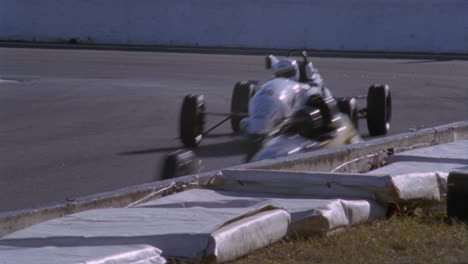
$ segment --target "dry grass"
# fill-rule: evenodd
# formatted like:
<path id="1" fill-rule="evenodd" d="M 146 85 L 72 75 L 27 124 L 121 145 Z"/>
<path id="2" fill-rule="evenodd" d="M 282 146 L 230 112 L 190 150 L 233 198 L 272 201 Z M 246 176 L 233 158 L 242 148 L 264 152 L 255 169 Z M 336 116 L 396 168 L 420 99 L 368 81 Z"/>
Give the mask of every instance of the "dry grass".
<path id="1" fill-rule="evenodd" d="M 426 216 L 394 216 L 387 220 L 378 221 L 347 228 L 342 232 L 325 237 L 314 237 L 306 239 L 290 240 L 283 240 L 230 263 L 231 264 L 289 264 L 322 263 L 351 264 L 355 263 L 402 264 L 427 264 L 431 263 L 458 264 L 468 264 L 468 228 L 467 224 L 459 222 L 448 224 L 444 217 Z"/>

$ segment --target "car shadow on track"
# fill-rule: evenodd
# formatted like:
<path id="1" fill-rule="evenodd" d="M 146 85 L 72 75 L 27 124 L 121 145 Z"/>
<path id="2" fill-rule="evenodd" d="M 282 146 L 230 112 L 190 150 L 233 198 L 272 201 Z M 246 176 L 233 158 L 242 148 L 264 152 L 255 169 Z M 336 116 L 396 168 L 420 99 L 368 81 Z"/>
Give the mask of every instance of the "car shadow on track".
<path id="1" fill-rule="evenodd" d="M 227 156 L 231 156 L 235 155 L 244 154 L 248 143 L 247 140 L 237 134 L 233 133 L 221 133 L 217 134 L 211 134 L 206 136 L 206 140 L 207 139 L 227 138 L 228 141 L 221 142 L 217 143 L 207 144 L 203 142 L 195 149 L 193 150 L 197 156 L 202 157 Z M 147 149 L 134 150 L 116 153 L 120 156 L 138 155 L 160 153 L 168 153 L 176 151 L 185 148 L 182 146 L 178 146 L 174 147 L 150 148 Z"/>
<path id="2" fill-rule="evenodd" d="M 205 157 L 228 156 L 233 156 L 247 153 L 248 141 L 240 136 L 236 138 L 230 139 L 227 141 L 209 144 L 202 144 L 196 149 L 194 151 L 197 157 Z"/>

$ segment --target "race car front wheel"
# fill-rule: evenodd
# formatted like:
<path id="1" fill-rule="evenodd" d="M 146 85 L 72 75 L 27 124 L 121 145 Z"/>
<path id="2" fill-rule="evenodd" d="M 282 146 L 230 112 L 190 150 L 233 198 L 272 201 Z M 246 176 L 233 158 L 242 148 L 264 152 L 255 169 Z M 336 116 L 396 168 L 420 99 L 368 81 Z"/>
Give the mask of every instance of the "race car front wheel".
<path id="1" fill-rule="evenodd" d="M 368 90 L 367 101 L 367 124 L 370 136 L 379 136 L 388 133 L 390 126 L 392 107 L 391 95 L 389 86 L 385 84 L 371 85 Z"/>
<path id="2" fill-rule="evenodd" d="M 164 161 L 162 172 L 161 179 L 168 179 L 181 176 L 198 173 L 200 169 L 200 164 L 196 158 L 194 153 L 190 150 L 182 149 L 171 153 L 167 155 Z"/>
<path id="3" fill-rule="evenodd" d="M 254 96 L 256 91 L 256 87 L 258 83 L 257 81 L 241 81 L 243 82 L 238 82 L 234 85 L 231 101 L 231 127 L 234 132 L 240 132 L 240 121 L 244 118 L 248 116 L 249 107 L 249 103 L 250 99 Z"/>
<path id="4" fill-rule="evenodd" d="M 185 97 L 183 102 L 181 111 L 180 116 L 179 131 L 179 135 L 182 142 L 185 147 L 190 148 L 195 148 L 201 141 L 203 137 L 204 128 L 205 122 L 205 101 L 203 95 L 198 95 L 190 94 Z"/>

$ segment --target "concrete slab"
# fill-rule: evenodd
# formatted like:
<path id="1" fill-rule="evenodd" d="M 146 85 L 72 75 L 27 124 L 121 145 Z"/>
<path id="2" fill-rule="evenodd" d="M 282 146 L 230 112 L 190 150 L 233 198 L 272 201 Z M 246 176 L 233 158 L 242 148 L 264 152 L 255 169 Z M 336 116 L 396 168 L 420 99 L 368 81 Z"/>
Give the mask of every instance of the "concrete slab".
<path id="1" fill-rule="evenodd" d="M 165 264 L 166 260 L 160 256 L 161 250 L 151 246 L 145 245 L 117 245 L 113 246 L 96 246 L 54 247 L 50 246 L 44 247 L 30 248 L 14 247 L 0 246 L 0 264 L 28 264 L 32 263 L 37 264 L 81 264 L 85 263 L 102 264 Z"/>
<path id="2" fill-rule="evenodd" d="M 261 246 L 265 246 L 283 237 L 286 233 L 290 218 L 289 214 L 283 210 L 267 205 L 257 205 L 243 208 L 204 208 L 200 207 L 184 208 L 113 208 L 92 210 L 74 214 L 41 223 L 8 235 L 0 239 L 0 245 L 19 247 L 83 247 L 146 244 L 162 249 L 164 257 L 187 258 L 194 260 L 201 260 L 210 254 L 216 257 L 216 252 L 209 252 L 208 249 L 225 252 L 226 238 L 238 231 L 244 233 L 252 227 L 260 231 L 256 232 L 250 231 L 251 236 L 244 236 L 244 245 L 251 246 L 238 251 L 235 257 L 239 257 Z M 249 244 L 249 242 L 257 242 L 261 236 L 265 237 L 262 243 Z M 220 239 L 213 235 L 216 230 L 225 239 Z M 241 226 L 235 225 L 241 221 Z"/>
<path id="3" fill-rule="evenodd" d="M 317 234 L 323 235 L 345 226 L 350 225 L 369 220 L 373 220 L 384 217 L 386 212 L 386 207 L 379 205 L 376 201 L 361 199 L 321 199 L 304 196 L 300 197 L 287 195 L 226 191 L 205 189 L 192 189 L 139 205 L 140 208 L 215 208 L 222 211 L 229 208 L 237 208 L 260 207 L 266 205 L 270 205 L 285 209 L 291 216 L 291 225 L 289 229 L 289 233 L 305 236 Z"/>
<path id="4" fill-rule="evenodd" d="M 454 170 L 468 169 L 468 140 L 461 140 L 445 144 L 437 145 L 429 147 L 406 151 L 390 156 L 387 161 L 389 164 L 381 168 L 369 172 L 366 174 L 377 174 L 398 175 L 419 172 L 417 173 L 430 172 L 444 172 L 448 173 Z"/>

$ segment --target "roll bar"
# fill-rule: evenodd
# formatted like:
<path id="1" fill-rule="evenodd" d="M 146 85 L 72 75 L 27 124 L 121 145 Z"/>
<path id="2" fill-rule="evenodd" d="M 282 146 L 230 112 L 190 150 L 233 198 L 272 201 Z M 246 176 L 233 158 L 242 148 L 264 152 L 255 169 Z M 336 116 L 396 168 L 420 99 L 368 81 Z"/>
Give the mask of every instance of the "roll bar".
<path id="1" fill-rule="evenodd" d="M 305 66 L 308 62 L 308 56 L 306 50 L 294 49 L 293 50 L 289 50 L 288 53 L 287 57 L 289 57 L 295 54 L 302 56 L 304 64 Z M 272 55 L 268 55 L 265 59 L 265 68 L 267 69 L 271 69 L 273 64 L 277 59 L 276 57 Z"/>

